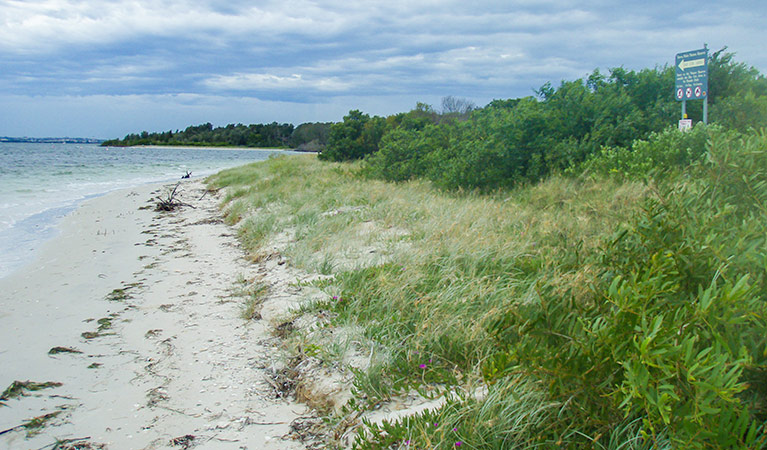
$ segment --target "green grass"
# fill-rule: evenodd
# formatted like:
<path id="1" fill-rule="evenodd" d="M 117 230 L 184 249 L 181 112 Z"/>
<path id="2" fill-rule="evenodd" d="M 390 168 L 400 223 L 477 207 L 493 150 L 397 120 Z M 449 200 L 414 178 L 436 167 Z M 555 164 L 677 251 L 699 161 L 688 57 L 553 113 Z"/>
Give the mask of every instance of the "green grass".
<path id="1" fill-rule="evenodd" d="M 263 164 L 226 171 L 208 180 L 214 188 L 228 187 L 225 208 L 230 222 L 240 222 L 240 238 L 250 253 L 257 257 L 261 243 L 280 232 L 291 231 L 295 240 L 286 251 L 290 263 L 311 272 L 336 275 L 325 291 L 339 293 L 344 300 L 331 305 L 336 315 L 331 327 L 363 326 L 364 337 L 388 349 L 385 358 L 357 375 L 356 385 L 370 400 L 389 397 L 414 386 L 482 383 L 482 366 L 498 349 L 490 329 L 517 302 L 537 301 L 537 286 L 544 281 L 560 289 L 586 293 L 594 275 L 589 267 L 578 266 L 578 261 L 596 250 L 606 234 L 637 209 L 648 191 L 645 185 L 555 177 L 535 186 L 489 195 L 444 193 L 421 181 L 393 184 L 358 177 L 358 166 L 320 163 L 310 156 L 273 159 Z M 337 270 L 361 244 L 375 249 L 381 258 L 346 270 Z M 244 219 L 246 209 L 254 213 Z"/>
<path id="2" fill-rule="evenodd" d="M 238 274 L 235 283 L 230 292 L 230 297 L 239 298 L 243 300 L 240 317 L 245 320 L 258 320 L 261 318 L 260 309 L 268 293 L 268 286 L 264 283 L 260 281 L 246 279 L 242 274 Z"/>

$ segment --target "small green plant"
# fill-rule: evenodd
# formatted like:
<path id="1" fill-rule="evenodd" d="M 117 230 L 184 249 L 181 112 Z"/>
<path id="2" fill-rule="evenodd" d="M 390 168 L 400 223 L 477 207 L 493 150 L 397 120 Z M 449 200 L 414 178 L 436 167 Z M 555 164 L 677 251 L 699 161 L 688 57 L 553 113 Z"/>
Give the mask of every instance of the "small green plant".
<path id="1" fill-rule="evenodd" d="M 320 274 L 327 275 L 331 275 L 333 272 L 335 266 L 332 255 L 326 254 L 323 255 L 322 260 L 318 263 L 317 270 Z"/>
<path id="2" fill-rule="evenodd" d="M 245 298 L 245 302 L 243 306 L 241 317 L 246 320 L 257 320 L 261 319 L 261 315 L 259 311 L 260 307 L 264 301 L 268 291 L 268 286 L 262 283 L 254 282 L 246 287 L 241 293 L 240 295 Z"/>

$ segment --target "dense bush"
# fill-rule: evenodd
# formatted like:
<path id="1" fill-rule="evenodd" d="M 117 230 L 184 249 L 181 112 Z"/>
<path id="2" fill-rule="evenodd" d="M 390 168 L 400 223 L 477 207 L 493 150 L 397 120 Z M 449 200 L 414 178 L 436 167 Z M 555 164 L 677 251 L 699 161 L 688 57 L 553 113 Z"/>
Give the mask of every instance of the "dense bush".
<path id="1" fill-rule="evenodd" d="M 566 412 L 569 422 L 594 433 L 604 433 L 624 417 L 641 418 L 646 439 L 653 441 L 661 434 L 677 448 L 754 448 L 758 436 L 764 446 L 764 421 L 767 417 L 767 270 L 767 209 L 767 136 L 759 134 L 740 141 L 714 133 L 704 163 L 691 171 L 687 180 L 661 183 L 641 213 L 588 261 L 598 273 L 589 296 L 558 296 L 543 281 L 534 302 L 522 302 L 493 328 L 502 350 L 485 367 L 490 380 L 502 373 L 524 373 L 546 385 L 552 398 L 569 404 Z"/>
<path id="2" fill-rule="evenodd" d="M 369 150 L 367 173 L 392 182 L 425 177 L 444 188 L 490 190 L 539 180 L 550 174 L 567 170 L 571 173 L 580 173 L 583 161 L 590 160 L 586 166 L 598 170 L 608 168 L 627 175 L 643 173 L 648 167 L 670 164 L 674 167 L 683 167 L 702 153 L 704 132 L 698 129 L 686 138 L 664 131 L 676 124 L 680 106 L 673 98 L 674 68 L 666 66 L 636 72 L 614 67 L 607 76 L 596 70 L 585 79 L 562 82 L 557 89 L 547 83 L 536 91 L 537 97 L 494 101 L 484 108 L 465 112 L 459 120 L 444 120 L 451 116 L 440 115 L 420 103 L 411 113 L 397 115 L 391 120 L 376 150 Z M 767 126 L 767 80 L 755 69 L 733 62 L 733 55 L 722 51 L 714 53 L 710 59 L 710 120 L 726 128 L 743 131 Z M 679 146 L 677 154 L 662 152 L 667 161 L 656 160 L 652 155 L 655 149 L 668 145 Z M 698 122 L 702 119 L 702 102 L 688 102 L 689 116 Z"/>
<path id="3" fill-rule="evenodd" d="M 386 129 L 386 120 L 378 116 L 372 117 L 357 110 L 352 110 L 344 117 L 342 122 L 336 123 L 331 126 L 327 146 L 319 155 L 320 159 L 330 161 L 343 161 L 359 159 L 377 151 L 379 143 Z"/>
<path id="4" fill-rule="evenodd" d="M 652 176 L 657 177 L 672 172 L 680 172 L 691 164 L 701 160 L 705 154 L 707 142 L 711 134 L 722 134 L 722 127 L 712 125 L 707 127 L 700 123 L 689 132 L 682 132 L 674 127 L 670 127 L 659 133 L 651 133 L 647 140 L 635 140 L 630 147 L 619 147 L 605 146 L 599 151 L 590 155 L 584 163 L 576 166 L 572 166 L 568 169 L 568 173 L 575 174 L 607 175 L 630 179 L 646 179 Z"/>

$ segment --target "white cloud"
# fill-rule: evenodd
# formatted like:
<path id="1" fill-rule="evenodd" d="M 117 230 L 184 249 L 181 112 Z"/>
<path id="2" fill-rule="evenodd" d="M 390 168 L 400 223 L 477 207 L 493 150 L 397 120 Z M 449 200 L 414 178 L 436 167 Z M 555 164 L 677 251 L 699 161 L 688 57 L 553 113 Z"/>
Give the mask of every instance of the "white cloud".
<path id="1" fill-rule="evenodd" d="M 352 87 L 351 83 L 342 81 L 336 77 L 305 77 L 299 74 L 293 74 L 285 76 L 262 73 L 238 73 L 231 75 L 218 75 L 204 81 L 206 85 L 215 89 L 232 90 L 251 90 L 255 91 L 284 90 L 310 90 L 334 92 L 341 92 L 346 91 Z"/>
<path id="2" fill-rule="evenodd" d="M 253 34 L 264 37 L 286 33 L 306 33 L 321 35 L 332 31 L 345 21 L 341 15 L 326 12 L 307 2 L 286 2 L 279 7 L 269 9 L 249 6 L 239 10 L 234 14 L 219 11 L 210 3 L 179 0 L 153 1 L 149 0 L 123 1 L 95 0 L 86 1 L 80 0 L 11 0 L 0 3 L 0 49 L 12 52 L 43 52 L 54 51 L 70 45 L 103 45 L 137 37 L 160 36 L 206 41 L 246 34 Z"/>

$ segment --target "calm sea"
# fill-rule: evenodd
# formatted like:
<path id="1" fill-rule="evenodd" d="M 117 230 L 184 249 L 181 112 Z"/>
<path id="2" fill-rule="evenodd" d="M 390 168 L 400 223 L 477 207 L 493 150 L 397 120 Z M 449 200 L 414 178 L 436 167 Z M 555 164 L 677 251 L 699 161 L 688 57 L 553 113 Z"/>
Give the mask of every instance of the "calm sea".
<path id="1" fill-rule="evenodd" d="M 266 159 L 272 154 L 289 151 L 177 148 L 128 148 L 100 147 L 96 145 L 66 144 L 0 143 L 0 277 L 4 277 L 31 259 L 41 243 L 56 235 L 58 223 L 82 201 L 111 191 L 149 183 L 177 180 L 189 170 L 194 177 L 209 175 L 223 169 Z"/>

